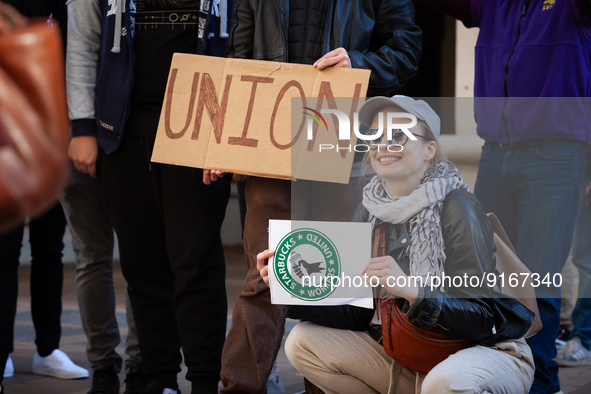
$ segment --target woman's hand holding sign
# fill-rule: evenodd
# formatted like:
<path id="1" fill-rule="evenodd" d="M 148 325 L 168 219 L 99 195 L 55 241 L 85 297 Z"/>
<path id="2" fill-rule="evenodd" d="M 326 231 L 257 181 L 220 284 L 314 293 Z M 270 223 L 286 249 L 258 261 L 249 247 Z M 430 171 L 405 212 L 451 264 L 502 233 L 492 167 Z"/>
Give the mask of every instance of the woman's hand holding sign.
<path id="1" fill-rule="evenodd" d="M 418 288 L 410 285 L 413 283 L 403 271 L 394 259 L 390 256 L 371 258 L 361 275 L 366 274 L 369 279 L 369 283 L 372 284 L 371 277 L 377 277 L 380 285 L 381 285 L 393 296 L 404 298 L 412 304 L 416 299 L 418 295 Z M 404 277 L 405 281 L 399 281 L 398 277 Z M 403 282 L 404 286 L 398 286 L 398 284 Z"/>
<path id="2" fill-rule="evenodd" d="M 268 259 L 274 255 L 274 251 L 268 249 L 258 254 L 257 255 L 257 268 L 259 271 L 261 277 L 268 287 L 269 285 Z"/>

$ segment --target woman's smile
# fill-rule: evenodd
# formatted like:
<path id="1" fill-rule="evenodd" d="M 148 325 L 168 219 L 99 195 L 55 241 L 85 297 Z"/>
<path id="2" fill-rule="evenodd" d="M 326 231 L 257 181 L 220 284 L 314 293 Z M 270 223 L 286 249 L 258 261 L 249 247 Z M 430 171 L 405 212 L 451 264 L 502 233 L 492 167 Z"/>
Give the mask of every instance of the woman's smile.
<path id="1" fill-rule="evenodd" d="M 389 155 L 382 155 L 377 158 L 377 160 L 380 165 L 390 165 L 397 162 L 401 160 L 402 158 L 401 156 Z"/>

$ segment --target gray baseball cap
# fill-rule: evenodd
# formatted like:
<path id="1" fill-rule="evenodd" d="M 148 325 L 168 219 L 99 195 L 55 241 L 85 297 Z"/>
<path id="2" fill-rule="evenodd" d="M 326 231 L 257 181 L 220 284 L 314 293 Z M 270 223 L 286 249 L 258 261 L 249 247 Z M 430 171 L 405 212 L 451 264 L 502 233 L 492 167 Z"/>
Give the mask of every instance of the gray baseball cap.
<path id="1" fill-rule="evenodd" d="M 382 96 L 378 97 L 374 97 L 364 102 L 358 112 L 358 118 L 361 124 L 367 127 L 370 127 L 376 114 L 385 108 L 395 105 L 399 107 L 405 111 L 414 115 L 419 119 L 423 120 L 429 127 L 438 140 L 440 133 L 440 118 L 430 106 L 424 100 L 416 100 L 410 97 L 401 95 L 396 95 L 390 98 Z"/>

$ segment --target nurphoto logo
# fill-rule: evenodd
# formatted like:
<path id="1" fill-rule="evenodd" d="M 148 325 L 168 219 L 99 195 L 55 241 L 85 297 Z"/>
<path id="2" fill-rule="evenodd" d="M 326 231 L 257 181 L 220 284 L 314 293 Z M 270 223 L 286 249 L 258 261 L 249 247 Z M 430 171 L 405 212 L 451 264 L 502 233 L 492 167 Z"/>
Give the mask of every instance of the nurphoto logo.
<path id="1" fill-rule="evenodd" d="M 411 140 L 416 141 L 417 139 L 409 129 L 413 127 L 417 124 L 417 119 L 415 115 L 404 112 L 398 112 L 378 113 L 378 129 L 369 128 L 365 130 L 360 130 L 358 116 L 358 112 L 354 112 L 353 131 L 356 138 L 362 142 L 354 145 L 343 146 L 331 144 L 319 144 L 319 152 L 336 149 L 337 152 L 341 150 L 360 152 L 367 152 L 371 149 L 386 150 L 393 152 L 399 152 L 403 150 L 403 146 L 391 143 L 387 144 L 381 144 L 382 138 L 385 132 L 388 141 L 392 141 L 395 132 L 403 132 Z M 351 123 L 348 115 L 344 111 L 333 109 L 321 109 L 320 112 L 308 107 L 301 107 L 309 112 L 301 112 L 310 117 L 307 122 L 307 139 L 310 141 L 315 139 L 314 132 L 314 122 L 316 122 L 319 128 L 328 131 L 328 126 L 326 121 L 322 114 L 332 114 L 336 116 L 338 120 L 338 140 L 350 140 Z M 407 119 L 411 122 L 402 123 L 395 123 L 395 118 L 397 122 L 401 119 Z M 394 148 L 398 150 L 392 150 Z"/>

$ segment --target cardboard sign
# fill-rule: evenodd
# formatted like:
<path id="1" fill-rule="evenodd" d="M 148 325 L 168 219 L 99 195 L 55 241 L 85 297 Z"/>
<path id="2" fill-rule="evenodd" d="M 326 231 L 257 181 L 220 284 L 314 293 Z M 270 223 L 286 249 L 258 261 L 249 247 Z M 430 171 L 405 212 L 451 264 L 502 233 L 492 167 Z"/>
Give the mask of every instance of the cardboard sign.
<path id="1" fill-rule="evenodd" d="M 351 129 L 352 141 L 338 141 L 339 123 L 335 115 L 327 115 L 321 129 L 314 123 L 313 140 L 308 140 L 306 107 L 319 111 L 323 108 L 339 109 L 351 116 L 364 101 L 370 74 L 369 70 L 335 68 L 330 67 L 322 71 L 307 65 L 239 59 L 229 59 L 197 55 L 175 54 L 172 61 L 166 93 L 160 118 L 152 160 L 156 162 L 282 179 L 304 179 L 348 183 L 354 152 L 346 149 L 319 152 L 318 146 L 321 141 L 329 141 L 336 146 L 355 145 L 355 137 Z M 349 98 L 346 106 L 334 98 Z M 298 109 L 292 116 L 292 107 Z"/>
<path id="2" fill-rule="evenodd" d="M 339 305 L 348 304 L 371 309 L 373 305 L 372 287 L 361 274 L 371 257 L 371 225 L 367 223 L 271 220 L 269 226 L 269 246 L 276 253 L 269 261 L 269 276 L 272 303 L 284 305 Z"/>

